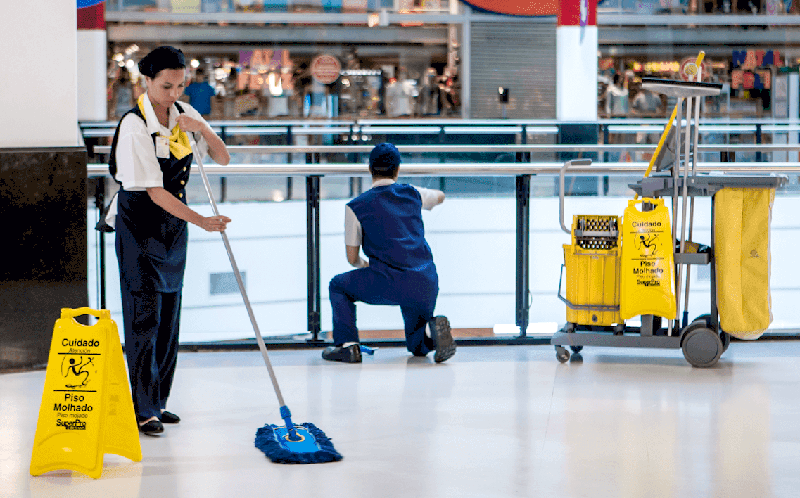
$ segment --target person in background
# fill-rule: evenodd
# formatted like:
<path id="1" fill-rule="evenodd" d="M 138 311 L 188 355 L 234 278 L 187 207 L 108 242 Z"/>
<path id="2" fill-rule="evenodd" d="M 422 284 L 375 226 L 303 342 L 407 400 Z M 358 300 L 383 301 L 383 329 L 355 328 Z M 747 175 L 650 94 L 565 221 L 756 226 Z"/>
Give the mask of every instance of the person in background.
<path id="1" fill-rule="evenodd" d="M 202 69 L 198 69 L 196 73 L 195 81 L 188 86 L 184 92 L 189 98 L 190 105 L 201 114 L 204 118 L 208 119 L 211 114 L 211 99 L 215 96 L 216 92 L 213 86 L 208 83 L 205 73 Z"/>
<path id="2" fill-rule="evenodd" d="M 608 85 L 605 94 L 605 110 L 607 116 L 627 116 L 629 109 L 629 105 L 628 100 L 629 96 L 628 85 L 628 78 L 619 73 L 614 75 L 613 82 Z"/>
<path id="3" fill-rule="evenodd" d="M 126 355 L 134 407 L 140 431 L 148 436 L 164 432 L 163 423 L 177 423 L 181 418 L 166 410 L 177 360 L 180 315 L 188 236 L 187 221 L 209 232 L 223 231 L 231 220 L 224 216 L 203 216 L 186 205 L 186 188 L 193 158 L 192 140 L 196 141 L 198 154 L 208 153 L 217 164 L 227 165 L 230 157 L 225 145 L 200 114 L 191 105 L 176 102 L 184 89 L 186 78 L 185 60 L 182 51 L 164 45 L 155 49 L 140 61 L 139 68 L 148 89 L 122 118 L 115 133 L 109 159 L 109 170 L 120 186 L 105 219 L 116 232 L 115 245 L 119 268 Z"/>
<path id="4" fill-rule="evenodd" d="M 642 88 L 636 95 L 631 103 L 631 106 L 638 114 L 648 116 L 654 116 L 658 115 L 662 105 L 662 101 L 660 96 L 648 89 Z"/>
<path id="5" fill-rule="evenodd" d="M 127 68 L 120 68 L 119 78 L 112 84 L 112 118 L 119 119 L 133 107 L 134 95 L 133 85 L 131 81 L 130 75 Z"/>
<path id="6" fill-rule="evenodd" d="M 400 155 L 394 144 L 382 143 L 372 149 L 369 159 L 369 168 L 373 182 L 371 188 L 348 203 L 345 208 L 345 240 L 347 261 L 357 269 L 335 276 L 330 282 L 329 291 L 332 310 L 334 346 L 325 349 L 321 355 L 325 360 L 359 364 L 362 359 L 356 322 L 356 301 L 376 305 L 399 305 L 403 316 L 407 349 L 415 356 L 424 356 L 435 349 L 434 360 L 438 363 L 445 361 L 455 354 L 456 346 L 451 334 L 449 320 L 443 316 L 433 316 L 438 293 L 438 276 L 430 248 L 425 238 L 421 209 L 429 210 L 443 202 L 446 195 L 440 191 L 396 183 L 400 166 Z M 369 260 L 363 260 L 359 253 L 362 246 Z"/>

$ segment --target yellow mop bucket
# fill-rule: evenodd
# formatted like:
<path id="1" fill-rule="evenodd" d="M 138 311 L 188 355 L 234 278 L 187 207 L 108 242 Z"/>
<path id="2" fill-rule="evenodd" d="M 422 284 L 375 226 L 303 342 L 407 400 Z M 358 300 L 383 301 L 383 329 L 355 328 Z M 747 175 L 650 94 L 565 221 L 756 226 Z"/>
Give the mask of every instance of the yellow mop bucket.
<path id="1" fill-rule="evenodd" d="M 623 216 L 621 266 L 621 286 L 620 315 L 622 319 L 628 319 L 639 315 L 650 314 L 674 320 L 676 314 L 675 283 L 673 246 L 669 214 L 663 199 L 643 198 L 636 200 L 630 200 Z M 648 203 L 655 207 L 649 211 L 642 211 L 637 208 L 637 204 Z"/>
<path id="2" fill-rule="evenodd" d="M 117 328 L 108 310 L 95 310 L 87 308 L 64 309 L 55 324 L 50 350 L 32 455 L 30 473 L 35 476 L 54 470 L 64 469 L 77 471 L 97 479 L 102 473 L 104 453 L 113 453 L 139 462 L 142 458 L 141 449 L 130 389 Z M 94 326 L 85 326 L 77 322 L 74 317 L 90 313 L 99 319 Z"/>
<path id="3" fill-rule="evenodd" d="M 559 297 L 567 305 L 566 318 L 568 322 L 584 325 L 608 326 L 621 323 L 619 308 L 619 237 L 618 232 L 619 220 L 618 216 L 598 216 L 574 215 L 573 220 L 571 245 L 563 245 L 566 274 L 566 298 L 562 297 L 559 288 Z"/>

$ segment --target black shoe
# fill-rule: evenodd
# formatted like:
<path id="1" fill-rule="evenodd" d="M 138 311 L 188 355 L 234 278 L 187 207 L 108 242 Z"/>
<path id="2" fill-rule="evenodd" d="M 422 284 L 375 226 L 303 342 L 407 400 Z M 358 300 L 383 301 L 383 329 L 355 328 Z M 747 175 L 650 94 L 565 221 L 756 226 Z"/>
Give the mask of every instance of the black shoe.
<path id="1" fill-rule="evenodd" d="M 428 324 L 435 347 L 434 362 L 439 363 L 443 362 L 455 355 L 456 346 L 451 334 L 451 330 L 449 320 L 444 316 L 436 316 Z"/>
<path id="2" fill-rule="evenodd" d="M 147 435 L 152 435 L 159 434 L 164 432 L 164 427 L 161 421 L 157 420 L 151 420 L 143 424 L 139 424 L 139 431 Z"/>
<path id="3" fill-rule="evenodd" d="M 338 346 L 327 347 L 322 353 L 322 358 L 329 361 L 336 361 L 350 363 L 362 363 L 362 357 L 359 344 L 354 344 L 346 347 Z"/>
<path id="4" fill-rule="evenodd" d="M 162 423 L 173 424 L 180 422 L 180 417 L 170 412 L 165 410 L 160 414 L 159 418 Z"/>

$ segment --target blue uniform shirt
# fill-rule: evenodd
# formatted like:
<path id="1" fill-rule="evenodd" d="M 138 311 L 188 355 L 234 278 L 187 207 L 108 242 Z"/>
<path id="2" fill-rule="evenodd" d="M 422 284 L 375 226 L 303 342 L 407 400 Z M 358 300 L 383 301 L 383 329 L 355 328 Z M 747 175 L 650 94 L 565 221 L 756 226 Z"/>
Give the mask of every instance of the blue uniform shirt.
<path id="1" fill-rule="evenodd" d="M 403 184 L 392 183 L 387 185 L 377 185 L 350 201 L 347 205 L 353 211 L 361 226 L 363 236 L 362 243 L 364 253 L 370 258 L 370 267 L 379 262 L 396 269 L 405 270 L 423 270 L 433 262 L 431 250 L 425 239 L 421 212 L 423 205 L 421 195 L 415 187 Z"/>

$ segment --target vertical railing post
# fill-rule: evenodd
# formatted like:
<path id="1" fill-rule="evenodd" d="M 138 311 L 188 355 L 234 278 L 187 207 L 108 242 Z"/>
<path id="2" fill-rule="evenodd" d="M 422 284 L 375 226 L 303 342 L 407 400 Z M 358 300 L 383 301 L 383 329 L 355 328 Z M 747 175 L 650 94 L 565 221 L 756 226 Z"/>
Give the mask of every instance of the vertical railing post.
<path id="1" fill-rule="evenodd" d="M 106 289 L 105 246 L 105 232 L 98 229 L 99 239 L 98 243 L 99 255 L 99 265 L 100 303 L 100 309 L 106 309 Z M 98 222 L 104 213 L 106 181 L 104 176 L 96 177 L 95 204 L 98 211 Z"/>
<path id="2" fill-rule="evenodd" d="M 526 337 L 529 320 L 529 238 L 530 216 L 530 174 L 516 176 L 516 325 L 520 328 L 520 338 Z"/>
<path id="3" fill-rule="evenodd" d="M 308 176 L 306 180 L 307 212 L 307 282 L 308 288 L 307 292 L 308 330 L 313 336 L 306 342 L 313 343 L 323 342 L 319 339 L 321 318 L 320 311 L 321 307 L 320 288 L 320 221 L 319 217 L 320 197 L 320 176 Z"/>
<path id="4" fill-rule="evenodd" d="M 758 145 L 762 144 L 762 124 L 757 122 L 756 127 L 756 144 L 759 144 Z M 762 153 L 760 150 L 756 152 L 756 162 L 761 162 L 762 160 Z"/>
<path id="5" fill-rule="evenodd" d="M 287 200 L 291 200 L 293 196 L 293 180 L 290 175 L 287 179 Z M 293 145 L 292 127 L 288 125 L 287 130 L 286 141 L 286 145 L 291 146 Z M 287 156 L 287 163 L 291 165 L 293 157 L 290 152 Z"/>
<path id="6" fill-rule="evenodd" d="M 528 155 L 530 153 L 524 152 L 516 152 L 516 162 L 519 163 L 526 162 L 530 162 Z M 527 145 L 527 126 L 524 124 L 522 124 L 520 140 L 520 145 Z"/>
<path id="7" fill-rule="evenodd" d="M 360 190 L 360 185 L 357 186 L 357 177 L 350 177 L 349 182 L 349 197 L 353 198 L 358 195 L 358 190 Z M 347 144 L 351 146 L 354 145 L 354 139 L 353 135 L 354 131 L 354 125 L 352 122 L 349 126 L 349 133 L 347 139 Z M 356 164 L 356 154 L 352 152 L 348 154 L 348 161 L 352 164 Z"/>

